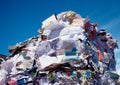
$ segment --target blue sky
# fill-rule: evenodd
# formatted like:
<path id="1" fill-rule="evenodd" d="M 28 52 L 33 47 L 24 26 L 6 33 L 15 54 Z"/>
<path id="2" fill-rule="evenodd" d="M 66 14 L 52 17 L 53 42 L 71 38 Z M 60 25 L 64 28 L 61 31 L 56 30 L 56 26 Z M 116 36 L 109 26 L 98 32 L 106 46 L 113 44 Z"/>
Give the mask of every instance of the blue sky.
<path id="1" fill-rule="evenodd" d="M 47 18 L 48 17 L 55 13 L 57 14 L 63 11 L 72 10 L 78 13 L 83 17 L 89 16 L 91 18 L 91 22 L 99 22 L 99 24 L 98 28 L 104 28 L 113 35 L 113 37 L 117 39 L 118 40 L 119 48 L 120 46 L 120 36 L 119 38 L 120 32 L 120 4 L 119 6 L 120 0 L 0 0 L 0 53 L 8 55 L 8 46 L 13 45 L 14 45 L 18 42 L 21 42 L 29 38 L 38 34 L 37 31 L 41 26 L 41 22 Z M 117 62 L 119 66 L 120 64 L 120 58 L 119 60 L 120 51 L 119 49 L 115 51 L 116 53 L 117 61 L 118 59 L 119 59 Z"/>

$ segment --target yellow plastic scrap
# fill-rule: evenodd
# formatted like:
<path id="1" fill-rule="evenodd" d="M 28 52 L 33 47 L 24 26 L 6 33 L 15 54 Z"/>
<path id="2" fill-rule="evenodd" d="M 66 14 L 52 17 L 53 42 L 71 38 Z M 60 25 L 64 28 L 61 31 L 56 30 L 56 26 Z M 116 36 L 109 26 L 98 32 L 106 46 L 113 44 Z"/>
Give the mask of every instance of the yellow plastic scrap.
<path id="1" fill-rule="evenodd" d="M 72 11 L 68 11 L 66 14 L 66 17 L 70 19 L 73 17 L 74 17 L 74 16 L 76 13 Z"/>

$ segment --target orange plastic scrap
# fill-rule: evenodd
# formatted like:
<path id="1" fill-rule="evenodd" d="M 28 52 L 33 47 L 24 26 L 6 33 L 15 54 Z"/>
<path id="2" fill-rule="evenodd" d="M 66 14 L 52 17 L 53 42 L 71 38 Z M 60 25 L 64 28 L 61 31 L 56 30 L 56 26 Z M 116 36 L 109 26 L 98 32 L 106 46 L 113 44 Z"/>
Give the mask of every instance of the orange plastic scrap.
<path id="1" fill-rule="evenodd" d="M 112 45 L 110 45 L 109 48 L 112 48 Z"/>
<path id="2" fill-rule="evenodd" d="M 101 61 L 103 58 L 103 56 L 101 52 L 100 51 L 99 49 L 97 53 L 98 55 L 98 61 Z"/>
<path id="3" fill-rule="evenodd" d="M 31 50 L 24 48 L 22 48 L 22 51 L 27 51 L 31 52 Z"/>
<path id="4" fill-rule="evenodd" d="M 43 33 L 43 29 L 38 29 L 38 33 L 42 34 Z"/>
<path id="5" fill-rule="evenodd" d="M 97 42 L 97 46 L 98 52 L 97 53 L 98 57 L 98 61 L 101 61 L 103 58 L 103 56 L 100 50 L 100 46 L 99 42 Z"/>

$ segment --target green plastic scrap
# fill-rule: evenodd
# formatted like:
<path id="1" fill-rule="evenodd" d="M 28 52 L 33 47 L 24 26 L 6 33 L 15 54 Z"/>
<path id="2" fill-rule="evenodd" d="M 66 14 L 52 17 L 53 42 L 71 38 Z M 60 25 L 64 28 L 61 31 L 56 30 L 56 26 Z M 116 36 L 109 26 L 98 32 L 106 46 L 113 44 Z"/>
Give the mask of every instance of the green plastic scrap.
<path id="1" fill-rule="evenodd" d="M 86 43 L 86 47 L 89 51 L 91 48 L 91 46 L 89 42 Z"/>
<path id="2" fill-rule="evenodd" d="M 34 73 L 34 77 L 37 77 L 39 75 L 39 71 L 37 71 Z"/>
<path id="3" fill-rule="evenodd" d="M 50 81 L 54 78 L 55 74 L 54 73 L 50 73 L 48 76 L 49 81 Z"/>

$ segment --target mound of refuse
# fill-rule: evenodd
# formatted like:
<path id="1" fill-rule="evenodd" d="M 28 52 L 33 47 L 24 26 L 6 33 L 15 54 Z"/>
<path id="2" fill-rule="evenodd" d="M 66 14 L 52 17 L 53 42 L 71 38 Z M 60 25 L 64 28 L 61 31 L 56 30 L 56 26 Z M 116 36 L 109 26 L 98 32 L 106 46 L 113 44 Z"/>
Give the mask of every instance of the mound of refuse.
<path id="1" fill-rule="evenodd" d="M 10 56 L 5 59 L 1 61 L 0 68 L 0 85 L 119 85 L 118 81 L 119 77 L 119 76 L 116 72 L 116 62 L 115 58 L 114 49 L 118 48 L 117 41 L 118 40 L 114 39 L 110 33 L 107 33 L 105 29 L 98 29 L 97 27 L 98 23 L 91 23 L 89 17 L 83 18 L 80 15 L 73 11 L 67 11 L 59 14 L 58 15 L 54 14 L 42 22 L 42 27 L 38 30 L 39 34 L 39 35 L 26 40 L 13 46 L 9 46 L 9 48 Z"/>

